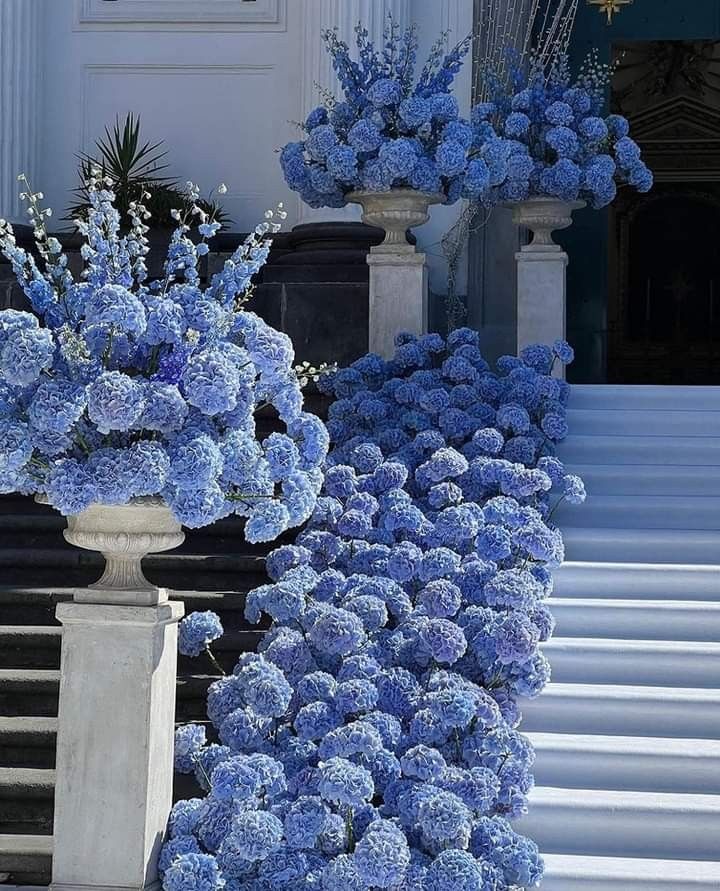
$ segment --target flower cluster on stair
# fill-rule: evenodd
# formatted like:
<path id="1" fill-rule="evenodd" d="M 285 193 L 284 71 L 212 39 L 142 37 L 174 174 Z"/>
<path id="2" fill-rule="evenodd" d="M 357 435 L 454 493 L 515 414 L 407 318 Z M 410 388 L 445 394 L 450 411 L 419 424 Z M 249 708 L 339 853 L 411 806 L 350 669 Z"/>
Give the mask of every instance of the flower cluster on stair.
<path id="1" fill-rule="evenodd" d="M 336 444 L 329 457 L 323 492 L 308 528 L 267 559 L 273 582 L 248 594 L 246 614 L 255 623 L 265 614 L 273 620 L 255 655 L 242 655 L 232 674 L 210 687 L 207 710 L 219 741 L 207 745 L 205 726 L 181 727 L 176 737 L 176 767 L 195 774 L 208 797 L 177 804 L 170 819 L 170 838 L 160 858 L 166 890 L 178 891 L 191 886 L 213 891 L 224 881 L 237 889 L 289 887 L 466 889 L 531 887 L 539 882 L 543 866 L 535 843 L 515 833 L 507 821 L 523 812 L 531 784 L 532 749 L 517 732 L 519 696 L 537 696 L 550 672 L 537 646 L 552 633 L 553 621 L 543 601 L 552 584 L 549 568 L 562 562 L 562 539 L 550 520 L 556 501 L 583 501 L 583 484 L 546 453 L 568 432 L 563 410 L 569 387 L 549 374 L 555 361 L 573 358 L 567 344 L 527 349 L 520 359 L 504 358 L 499 375 L 491 373 L 478 348 L 478 333 L 461 328 L 444 340 L 437 335 L 401 338 L 390 363 L 370 355 L 332 378 L 329 429 Z M 181 647 L 198 652 L 218 631 L 211 616 L 188 617 L 181 633 Z"/>

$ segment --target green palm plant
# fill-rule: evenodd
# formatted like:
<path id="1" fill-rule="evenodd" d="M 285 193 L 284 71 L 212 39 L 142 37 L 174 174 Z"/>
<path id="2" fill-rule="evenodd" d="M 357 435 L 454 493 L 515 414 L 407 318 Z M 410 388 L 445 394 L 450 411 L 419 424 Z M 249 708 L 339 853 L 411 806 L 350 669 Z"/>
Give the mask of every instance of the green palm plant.
<path id="1" fill-rule="evenodd" d="M 162 141 L 154 143 L 142 140 L 140 117 L 128 112 L 123 122 L 118 116 L 112 128 L 106 126 L 104 136 L 96 141 L 96 154 L 80 153 L 79 158 L 79 172 L 81 184 L 74 192 L 76 199 L 68 210 L 68 219 L 85 218 L 89 205 L 87 186 L 91 172 L 99 169 L 110 181 L 116 196 L 116 206 L 125 220 L 131 202 L 140 201 L 144 195 L 150 194 L 143 202 L 151 213 L 153 226 L 172 229 L 175 224 L 170 211 L 183 207 L 186 199 L 176 180 L 166 174 L 169 165 L 165 161 L 167 154 Z M 231 221 L 218 205 L 212 201 L 200 200 L 199 205 L 225 227 Z"/>

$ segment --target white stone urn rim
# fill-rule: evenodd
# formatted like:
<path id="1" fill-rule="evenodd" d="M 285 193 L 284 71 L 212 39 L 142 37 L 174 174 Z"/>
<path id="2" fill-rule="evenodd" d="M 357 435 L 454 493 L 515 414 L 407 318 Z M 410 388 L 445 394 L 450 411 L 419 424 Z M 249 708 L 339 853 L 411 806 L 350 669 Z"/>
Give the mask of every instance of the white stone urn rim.
<path id="1" fill-rule="evenodd" d="M 74 597 L 76 601 L 108 604 L 155 605 L 168 599 L 167 591 L 150 583 L 143 574 L 142 559 L 149 554 L 167 551 L 179 546 L 185 538 L 180 522 L 163 499 L 156 497 L 133 498 L 125 504 L 111 505 L 94 503 L 80 513 L 67 516 L 67 527 L 63 532 L 65 539 L 75 547 L 101 552 L 107 561 L 102 579 L 85 589 L 77 589 Z"/>
<path id="2" fill-rule="evenodd" d="M 348 193 L 346 197 L 349 202 L 358 203 L 367 197 L 388 196 L 423 196 L 428 199 L 429 203 L 436 204 L 443 204 L 447 202 L 447 196 L 442 192 L 428 192 L 408 187 L 395 187 L 388 190 L 374 190 L 364 189 L 354 190 Z"/>
<path id="3" fill-rule="evenodd" d="M 531 243 L 522 247 L 521 252 L 561 252 L 562 248 L 553 240 L 553 232 L 572 226 L 572 215 L 574 211 L 582 209 L 588 205 L 582 200 L 568 201 L 551 196 L 533 196 L 526 199 L 504 202 L 503 206 L 513 211 L 513 223 L 526 227 L 532 231 L 534 236 Z"/>
<path id="4" fill-rule="evenodd" d="M 381 253 L 410 254 L 415 253 L 415 248 L 407 241 L 407 230 L 423 225 L 429 218 L 429 209 L 431 205 L 446 203 L 447 199 L 443 192 L 425 192 L 405 187 L 401 187 L 384 191 L 359 190 L 348 193 L 347 200 L 361 205 L 363 210 L 362 218 L 365 223 L 383 228 L 386 233 L 385 240 L 379 245 L 371 247 L 371 253 Z"/>

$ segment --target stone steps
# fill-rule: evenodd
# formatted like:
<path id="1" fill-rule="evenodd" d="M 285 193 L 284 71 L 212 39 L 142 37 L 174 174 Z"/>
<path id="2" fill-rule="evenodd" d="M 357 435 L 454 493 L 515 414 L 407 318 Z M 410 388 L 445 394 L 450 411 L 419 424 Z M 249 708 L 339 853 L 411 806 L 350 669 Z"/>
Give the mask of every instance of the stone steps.
<path id="1" fill-rule="evenodd" d="M 590 598 L 569 598 L 551 597 L 547 602 L 562 632 L 556 639 L 564 637 L 584 637 L 628 639 L 641 627 L 645 640 L 665 640 L 669 637 L 676 641 L 704 641 L 709 637 L 720 640 L 720 603 L 698 601 L 630 600 Z"/>
<path id="2" fill-rule="evenodd" d="M 580 684 L 593 683 L 602 684 L 621 683 L 632 676 L 635 685 L 673 686 L 715 689 L 720 688 L 720 644 L 685 640 L 619 640 L 563 637 L 557 636 L 540 646 L 552 665 L 552 677 L 557 683 Z"/>
<path id="3" fill-rule="evenodd" d="M 20 716 L 22 717 L 0 717 L 0 763 L 8 767 L 31 768 L 44 768 L 49 769 L 55 767 L 55 756 L 57 725 L 57 717 Z"/>
<path id="4" fill-rule="evenodd" d="M 681 527 L 658 529 L 627 528 L 623 526 L 587 528 L 576 526 L 563 528 L 566 559 L 573 562 L 645 563 L 660 564 L 712 564 L 720 559 L 720 551 L 718 547 L 719 533 L 714 530 L 686 530 Z"/>
<path id="5" fill-rule="evenodd" d="M 540 786 L 617 790 L 720 794 L 720 740 L 666 738 L 559 733 L 529 733 L 529 738 L 538 754 L 534 772 L 536 781 Z"/>
<path id="6" fill-rule="evenodd" d="M 645 495 L 665 497 L 670 496 L 720 496 L 720 468 L 712 466 L 700 465 L 673 468 L 672 474 L 667 472 L 667 467 L 662 465 L 603 465 L 569 464 L 567 470 L 582 477 L 587 491 L 592 495 Z"/>
<path id="7" fill-rule="evenodd" d="M 574 436 L 615 435 L 649 437 L 655 436 L 712 437 L 720 436 L 720 409 L 675 409 L 657 408 L 653 409 L 621 408 L 597 408 L 588 406 L 587 408 L 570 408 L 567 413 L 567 421 Z"/>
<path id="8" fill-rule="evenodd" d="M 584 506 L 562 506 L 556 515 L 565 535 L 567 561 L 557 573 L 549 603 L 557 622 L 555 637 L 542 647 L 551 664 L 553 681 L 539 699 L 524 704 L 522 726 L 536 748 L 535 787 L 529 795 L 529 813 L 517 823 L 542 848 L 547 865 L 543 889 L 550 891 L 679 891 L 720 888 L 720 504 L 720 388 L 588 386 L 572 388 L 568 418 L 571 434 L 557 452 L 585 481 L 589 496 Z"/>
<path id="9" fill-rule="evenodd" d="M 554 598 L 588 598 L 634 600 L 655 600 L 720 602 L 720 567 L 712 565 L 655 564 L 585 561 L 567 562 L 555 571 L 553 594 Z"/>
<path id="10" fill-rule="evenodd" d="M 709 891 L 720 887 L 720 865 L 716 862 L 706 862 L 694 861 L 689 869 L 685 862 L 657 859 L 595 857 L 584 855 L 550 854 L 545 856 L 546 872 L 542 887 L 543 891 Z"/>
<path id="11" fill-rule="evenodd" d="M 529 813 L 517 821 L 517 828 L 534 839 L 545 853 L 577 854 L 651 859 L 710 860 L 718 856 L 718 822 L 720 818 L 720 796 L 714 795 L 561 788 L 537 786 L 531 792 L 529 798 Z"/>
<path id="12" fill-rule="evenodd" d="M 596 411 L 620 409 L 645 412 L 659 410 L 680 411 L 720 411 L 720 388 L 701 386 L 662 386 L 602 384 L 573 385 L 571 408 L 575 410 L 585 410 L 590 409 Z"/>
<path id="13" fill-rule="evenodd" d="M 707 495 L 656 495 L 624 494 L 604 495 L 589 494 L 585 503 L 578 512 L 573 505 L 562 503 L 554 516 L 560 525 L 571 525 L 575 528 L 606 529 L 614 530 L 620 517 L 624 528 L 630 530 L 709 530 L 717 531 L 720 527 L 720 497 Z"/>
<path id="14" fill-rule="evenodd" d="M 549 683 L 539 699 L 520 701 L 524 718 L 522 731 L 610 735 L 621 729 L 623 735 L 630 736 L 720 739 L 720 722 L 717 718 L 717 711 L 720 707 L 720 690 L 706 689 L 609 684 L 571 684 Z"/>
<path id="15" fill-rule="evenodd" d="M 52 852 L 52 839 L 51 835 L 29 834 L 0 834 L 0 874 L 4 874 L 14 883 L 32 886 L 43 886 L 48 884 L 51 866 Z"/>
<path id="16" fill-rule="evenodd" d="M 27 833 L 52 834 L 55 779 L 55 771 L 51 769 L 25 768 L 0 768 L 0 823 L 5 833 L 29 834 Z"/>
<path id="17" fill-rule="evenodd" d="M 598 466 L 615 465 L 663 465 L 669 468 L 669 474 L 673 466 L 711 466 L 715 468 L 720 464 L 720 438 L 711 436 L 684 437 L 675 435 L 661 436 L 589 435 L 571 436 L 558 447 L 558 456 L 565 462 L 572 465 L 582 464 Z"/>

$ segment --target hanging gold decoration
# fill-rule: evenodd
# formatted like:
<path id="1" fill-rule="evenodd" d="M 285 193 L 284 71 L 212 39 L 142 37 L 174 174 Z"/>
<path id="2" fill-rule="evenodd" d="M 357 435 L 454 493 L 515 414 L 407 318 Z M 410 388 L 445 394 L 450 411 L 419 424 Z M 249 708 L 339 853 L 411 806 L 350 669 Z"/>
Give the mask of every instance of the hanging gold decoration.
<path id="1" fill-rule="evenodd" d="M 609 26 L 613 21 L 613 15 L 619 13 L 623 7 L 632 4 L 634 0 L 588 0 L 589 5 L 598 7 L 598 12 L 607 14 L 607 22 Z"/>

